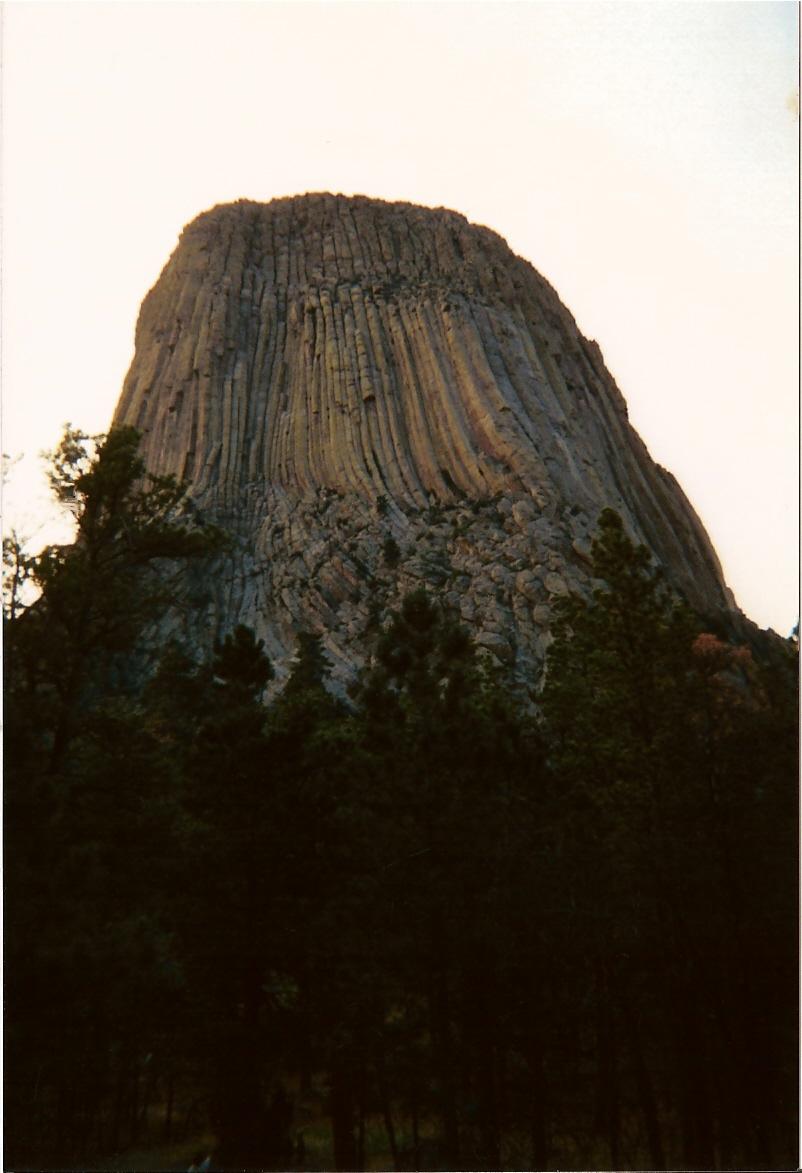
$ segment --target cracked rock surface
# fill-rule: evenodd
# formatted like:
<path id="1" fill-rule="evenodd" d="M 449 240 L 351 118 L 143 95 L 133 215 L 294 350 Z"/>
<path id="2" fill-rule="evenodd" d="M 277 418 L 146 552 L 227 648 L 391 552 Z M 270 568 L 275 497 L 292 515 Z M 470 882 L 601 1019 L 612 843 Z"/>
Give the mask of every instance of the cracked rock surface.
<path id="1" fill-rule="evenodd" d="M 244 201 L 215 208 L 192 221 L 140 311 L 135 354 L 113 422 L 138 427 L 148 468 L 189 481 L 194 511 L 233 533 L 232 550 L 187 578 L 171 622 L 201 648 L 241 621 L 263 638 L 282 682 L 300 629 L 322 633 L 337 686 L 344 686 L 364 659 L 377 616 L 417 585 L 435 587 L 473 630 L 478 644 L 522 681 L 535 685 L 543 667 L 553 600 L 568 590 L 590 590 L 588 551 L 598 515 L 606 505 L 620 512 L 631 535 L 648 546 L 674 586 L 706 613 L 735 609 L 710 541 L 675 479 L 653 462 L 628 420 L 625 403 L 594 342 L 586 340 L 550 285 L 495 234 L 455 213 L 356 197 L 309 195 L 262 204 Z"/>

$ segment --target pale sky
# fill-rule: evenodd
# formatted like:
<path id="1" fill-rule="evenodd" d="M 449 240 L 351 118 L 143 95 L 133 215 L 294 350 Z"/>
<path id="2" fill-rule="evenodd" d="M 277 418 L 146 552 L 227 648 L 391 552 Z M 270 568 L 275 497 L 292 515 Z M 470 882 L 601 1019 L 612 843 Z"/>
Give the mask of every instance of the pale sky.
<path id="1" fill-rule="evenodd" d="M 107 429 L 130 359 L 139 304 L 168 259 L 183 225 L 215 203 L 327 190 L 452 208 L 500 233 L 552 283 L 586 335 L 597 340 L 652 456 L 675 474 L 707 527 L 739 604 L 756 622 L 787 635 L 798 615 L 798 186 L 797 9 L 794 2 L 596 2 L 294 3 L 7 3 L 3 12 L 3 451 L 19 457 L 6 491 L 5 525 L 49 537 L 37 453 L 57 443 L 64 420 L 91 432 Z"/>

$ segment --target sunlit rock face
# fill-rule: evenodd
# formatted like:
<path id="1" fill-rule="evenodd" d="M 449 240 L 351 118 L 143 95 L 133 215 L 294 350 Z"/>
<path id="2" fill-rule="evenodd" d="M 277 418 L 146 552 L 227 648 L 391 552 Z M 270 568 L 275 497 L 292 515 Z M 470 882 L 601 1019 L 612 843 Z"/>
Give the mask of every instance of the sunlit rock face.
<path id="1" fill-rule="evenodd" d="M 479 644 L 523 681 L 535 684 L 542 668 L 555 596 L 589 589 L 588 547 L 600 511 L 608 505 L 620 512 L 631 535 L 649 547 L 671 581 L 697 609 L 715 613 L 735 607 L 709 539 L 674 478 L 654 463 L 627 419 L 626 406 L 594 343 L 585 339 L 550 285 L 494 233 L 450 211 L 330 195 L 309 195 L 262 204 L 244 201 L 215 208 L 192 221 L 140 311 L 134 356 L 114 420 L 140 429 L 148 467 L 187 479 L 198 514 L 227 528 L 235 536 L 231 551 L 188 579 L 172 622 L 200 648 L 241 621 L 258 631 L 283 677 L 300 628 L 322 633 L 340 687 L 363 661 L 377 615 L 416 586 L 435 588 L 472 629 Z"/>

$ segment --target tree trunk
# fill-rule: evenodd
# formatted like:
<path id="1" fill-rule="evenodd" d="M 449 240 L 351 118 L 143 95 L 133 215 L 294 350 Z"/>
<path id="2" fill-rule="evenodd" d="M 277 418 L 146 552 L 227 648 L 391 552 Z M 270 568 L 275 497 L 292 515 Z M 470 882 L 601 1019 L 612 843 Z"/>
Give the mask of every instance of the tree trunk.
<path id="1" fill-rule="evenodd" d="M 395 1129 L 392 1114 L 392 1107 L 388 1091 L 383 1056 L 379 1053 L 375 1064 L 383 1119 L 394 1168 L 397 1172 L 399 1168 L 399 1156 Z"/>
<path id="2" fill-rule="evenodd" d="M 468 977 L 465 993 L 465 1032 L 472 1036 L 476 1070 L 475 1087 L 477 1106 L 476 1120 L 479 1142 L 478 1169 L 497 1169 L 500 1165 L 500 1129 L 498 1111 L 494 1010 L 495 995 L 490 978 L 490 961 L 481 970 L 477 969 Z"/>
<path id="3" fill-rule="evenodd" d="M 361 1093 L 358 1100 L 357 1118 L 358 1116 L 357 1133 L 357 1159 L 356 1170 L 365 1170 L 365 1121 L 364 1104 Z"/>
<path id="4" fill-rule="evenodd" d="M 603 962 L 600 958 L 597 962 L 596 989 L 598 1080 L 597 1091 L 597 1119 L 600 1130 L 604 1133 L 610 1150 L 611 1165 L 615 1170 L 621 1165 L 621 1132 L 617 1050 L 613 1022 L 613 1011 L 609 979 Z"/>
<path id="5" fill-rule="evenodd" d="M 355 1126 L 355 1095 L 351 1074 L 344 1065 L 334 1062 L 331 1072 L 330 1111 L 332 1130 L 335 1170 L 354 1172 L 358 1164 L 357 1146 L 354 1132 Z"/>
<path id="6" fill-rule="evenodd" d="M 130 1108 L 130 1138 L 132 1146 L 137 1143 L 139 1135 L 139 1101 L 140 1079 L 139 1072 L 135 1070 L 132 1079 L 132 1092 Z"/>
<path id="7" fill-rule="evenodd" d="M 413 1146 L 413 1168 L 417 1170 L 420 1166 L 420 1146 L 419 1123 L 419 1104 L 418 1087 L 416 1082 L 413 1089 L 413 1096 L 411 1108 L 411 1122 Z"/>
<path id="8" fill-rule="evenodd" d="M 122 1124 L 126 1077 L 126 1067 L 125 1060 L 121 1058 L 117 1076 L 111 1134 L 111 1147 L 113 1152 L 117 1152 L 120 1144 L 120 1131 Z"/>
<path id="9" fill-rule="evenodd" d="M 174 1075 L 171 1069 L 167 1076 L 167 1095 L 163 1136 L 165 1141 L 168 1142 L 172 1139 L 172 1129 L 175 1087 L 174 1082 Z"/>
<path id="10" fill-rule="evenodd" d="M 532 1149 L 532 1168 L 536 1170 L 546 1170 L 548 1166 L 549 1152 L 547 1117 L 545 1071 L 542 1050 L 535 1044 L 530 1051 L 528 1061 L 531 1074 L 530 1136 Z"/>
<path id="11" fill-rule="evenodd" d="M 684 1161 L 689 1168 L 715 1169 L 715 1152 L 712 1123 L 712 1108 L 709 1089 L 709 1068 L 707 1039 L 699 1016 L 689 1003 L 695 996 L 695 990 L 682 991 L 683 1005 L 679 1007 L 677 1018 L 677 1035 L 681 1105 L 681 1117 Z"/>
<path id="12" fill-rule="evenodd" d="M 632 1055 L 634 1060 L 636 1076 L 638 1101 L 647 1137 L 651 1165 L 656 1170 L 666 1169 L 666 1165 L 657 1102 L 651 1077 L 644 1057 L 637 1017 L 628 999 L 624 999 L 623 1016 Z"/>
<path id="13" fill-rule="evenodd" d="M 455 1070 L 449 1008 L 449 997 L 446 977 L 441 971 L 432 975 L 429 1003 L 434 1066 L 440 1085 L 440 1113 L 443 1129 L 443 1139 L 445 1148 L 444 1159 L 450 1167 L 460 1167 L 460 1138 L 458 1114 L 454 1084 Z"/>

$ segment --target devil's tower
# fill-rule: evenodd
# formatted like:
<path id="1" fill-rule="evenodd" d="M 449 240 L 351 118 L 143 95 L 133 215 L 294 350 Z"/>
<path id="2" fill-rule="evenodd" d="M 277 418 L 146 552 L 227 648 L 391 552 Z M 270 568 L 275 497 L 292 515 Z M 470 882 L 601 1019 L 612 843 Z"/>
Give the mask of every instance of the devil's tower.
<path id="1" fill-rule="evenodd" d="M 594 343 L 585 339 L 549 284 L 494 233 L 448 211 L 330 195 L 312 195 L 260 204 L 244 201 L 215 208 L 190 224 L 140 312 L 134 358 L 114 420 L 140 429 L 147 466 L 188 480 L 195 509 L 233 534 L 233 547 L 187 589 L 187 606 L 176 611 L 192 640 L 203 643 L 243 621 L 264 638 L 281 676 L 300 628 L 320 633 L 341 682 L 361 660 L 372 621 L 411 588 L 429 585 L 460 613 L 480 644 L 522 678 L 536 679 L 542 666 L 554 596 L 589 587 L 587 552 L 598 515 L 606 505 L 618 510 L 632 536 L 648 545 L 672 584 L 701 612 L 718 612 L 735 607 L 709 540 L 677 482 L 654 462 L 628 421 L 625 404 Z"/>

